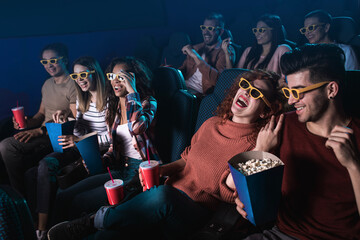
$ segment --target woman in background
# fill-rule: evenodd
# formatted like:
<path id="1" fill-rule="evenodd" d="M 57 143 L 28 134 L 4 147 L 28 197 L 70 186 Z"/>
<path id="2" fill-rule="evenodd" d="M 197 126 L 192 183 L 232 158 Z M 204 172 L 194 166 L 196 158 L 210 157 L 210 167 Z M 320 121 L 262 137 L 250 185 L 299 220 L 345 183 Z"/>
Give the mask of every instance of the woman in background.
<path id="1" fill-rule="evenodd" d="M 258 19 L 256 27 L 252 29 L 253 33 L 255 37 L 255 41 L 253 45 L 245 49 L 236 67 L 238 68 L 251 69 L 262 69 L 275 72 L 280 75 L 282 74 L 280 67 L 280 59 L 283 54 L 287 52 L 291 51 L 291 47 L 285 43 L 285 36 L 283 26 L 280 17 L 276 15 L 269 14 L 265 14 Z M 280 82 L 281 86 L 284 83 Z"/>

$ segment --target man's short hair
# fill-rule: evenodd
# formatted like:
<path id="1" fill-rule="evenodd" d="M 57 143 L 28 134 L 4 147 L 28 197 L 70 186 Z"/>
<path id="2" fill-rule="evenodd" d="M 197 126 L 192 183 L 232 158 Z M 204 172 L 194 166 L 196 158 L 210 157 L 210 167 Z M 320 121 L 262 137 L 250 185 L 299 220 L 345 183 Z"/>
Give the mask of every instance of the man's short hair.
<path id="1" fill-rule="evenodd" d="M 281 58 L 280 63 L 281 69 L 284 75 L 288 75 L 302 71 L 309 70 L 310 76 L 310 82 L 315 83 L 325 81 L 336 81 L 339 85 L 343 85 L 345 77 L 345 69 L 344 65 L 345 61 L 345 55 L 342 49 L 337 46 L 333 44 L 305 44 L 304 46 L 295 49 L 290 52 L 285 53 Z"/>
<path id="2" fill-rule="evenodd" d="M 219 27 L 224 28 L 225 24 L 225 21 L 223 15 L 219 13 L 212 13 L 208 15 L 205 19 L 206 20 L 216 20 L 218 24 Z"/>
<path id="3" fill-rule="evenodd" d="M 327 12 L 324 10 L 315 10 L 305 15 L 304 19 L 311 18 L 316 18 L 320 21 L 319 22 L 327 24 L 325 23 L 327 23 L 331 24 L 332 20 L 332 16 Z"/>
<path id="4" fill-rule="evenodd" d="M 66 45 L 62 43 L 53 43 L 46 45 L 42 50 L 40 56 L 41 59 L 42 57 L 43 52 L 47 50 L 51 50 L 57 53 L 59 55 L 57 56 L 62 56 L 65 61 L 68 62 L 68 49 Z"/>

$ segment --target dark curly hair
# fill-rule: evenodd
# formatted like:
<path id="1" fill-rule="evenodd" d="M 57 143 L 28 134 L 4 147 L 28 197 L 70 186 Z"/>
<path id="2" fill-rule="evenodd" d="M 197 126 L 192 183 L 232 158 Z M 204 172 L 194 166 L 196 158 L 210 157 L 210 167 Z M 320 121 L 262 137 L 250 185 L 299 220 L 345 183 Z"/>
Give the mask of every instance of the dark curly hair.
<path id="1" fill-rule="evenodd" d="M 153 74 L 144 61 L 130 56 L 125 56 L 127 57 L 113 59 L 107 68 L 106 67 L 105 73 L 109 73 L 112 72 L 114 67 L 119 64 L 125 64 L 127 72 L 131 72 L 135 74 L 136 82 L 136 88 L 141 100 L 145 100 L 151 96 L 153 96 L 153 92 L 151 88 L 151 82 Z M 107 104 L 108 102 L 108 107 L 106 117 L 106 121 L 109 126 L 112 126 L 116 115 L 119 114 L 118 108 L 119 98 L 115 94 L 109 81 L 107 81 L 106 88 L 108 99 Z"/>
<path id="2" fill-rule="evenodd" d="M 246 78 L 250 82 L 258 79 L 260 80 L 269 81 L 272 83 L 273 91 L 273 95 L 268 97 L 267 98 L 271 104 L 271 110 L 268 106 L 265 110 L 269 112 L 273 111 L 273 115 L 277 113 L 282 109 L 281 104 L 281 99 L 282 101 L 281 95 L 278 88 L 278 81 L 280 77 L 277 73 L 259 69 L 254 70 L 245 71 L 236 78 L 232 86 L 229 88 L 225 97 L 221 104 L 217 107 L 216 114 L 219 117 L 223 119 L 222 123 L 232 118 L 233 114 L 231 110 L 234 98 L 239 88 L 240 77 Z"/>

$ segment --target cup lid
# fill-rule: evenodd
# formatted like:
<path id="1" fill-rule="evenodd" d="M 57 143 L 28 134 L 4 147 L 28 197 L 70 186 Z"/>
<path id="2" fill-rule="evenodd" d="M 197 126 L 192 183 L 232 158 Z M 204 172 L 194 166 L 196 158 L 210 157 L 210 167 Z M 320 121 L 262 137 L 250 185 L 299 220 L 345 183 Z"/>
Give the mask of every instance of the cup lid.
<path id="1" fill-rule="evenodd" d="M 140 163 L 140 168 L 151 168 L 156 166 L 159 165 L 159 162 L 155 160 L 151 160 L 150 163 L 148 161 L 144 161 Z"/>
<path id="2" fill-rule="evenodd" d="M 19 110 L 25 108 L 22 106 L 18 106 L 20 107 L 15 107 L 10 110 L 14 111 Z"/>
<path id="3" fill-rule="evenodd" d="M 114 182 L 112 182 L 112 180 L 107 181 L 104 185 L 105 188 L 114 188 L 120 186 L 124 185 L 123 184 L 123 180 L 119 179 L 114 179 Z"/>

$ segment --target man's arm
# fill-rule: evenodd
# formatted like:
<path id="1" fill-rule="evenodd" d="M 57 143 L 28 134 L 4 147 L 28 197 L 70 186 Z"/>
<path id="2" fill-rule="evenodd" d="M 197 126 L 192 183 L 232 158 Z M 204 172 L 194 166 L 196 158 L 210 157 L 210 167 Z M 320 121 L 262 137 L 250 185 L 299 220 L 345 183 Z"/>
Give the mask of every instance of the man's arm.
<path id="1" fill-rule="evenodd" d="M 74 118 L 76 117 L 77 113 L 76 104 L 74 103 L 72 104 L 70 104 L 69 107 L 72 114 Z"/>
<path id="2" fill-rule="evenodd" d="M 332 149 L 338 160 L 348 171 L 351 180 L 354 193 L 359 215 L 360 213 L 360 158 L 359 151 L 355 143 L 353 134 L 354 134 L 353 130 L 347 127 L 341 126 L 335 126 L 327 140 L 325 146 Z"/>
<path id="3" fill-rule="evenodd" d="M 37 113 L 31 118 L 27 119 L 27 128 L 31 128 L 38 127 L 42 124 L 45 118 L 45 108 L 42 102 L 41 103 L 40 107 Z"/>

